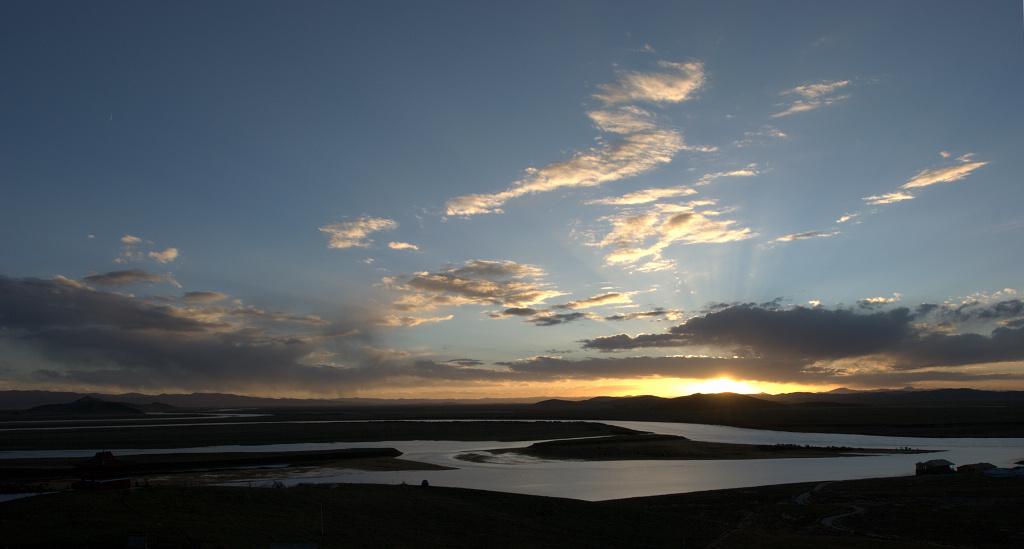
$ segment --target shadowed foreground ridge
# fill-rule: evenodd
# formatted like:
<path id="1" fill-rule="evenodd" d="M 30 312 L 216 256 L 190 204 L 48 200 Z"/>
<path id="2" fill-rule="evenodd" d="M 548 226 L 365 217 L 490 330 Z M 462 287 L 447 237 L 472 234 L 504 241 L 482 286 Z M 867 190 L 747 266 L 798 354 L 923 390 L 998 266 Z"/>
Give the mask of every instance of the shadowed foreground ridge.
<path id="1" fill-rule="evenodd" d="M 839 547 L 1020 547 L 1024 542 L 1024 531 L 1018 519 L 1024 511 L 1024 479 L 995 479 L 976 474 L 926 477 L 904 477 L 825 483 L 805 483 L 595 502 L 464 489 L 407 485 L 346 485 L 254 488 L 205 486 L 148 488 L 114 492 L 55 494 L 0 503 L 0 543 L 9 548 L 121 548 L 129 532 L 145 532 L 151 547 L 269 547 L 273 542 L 316 543 L 323 547 L 682 547 Z"/>

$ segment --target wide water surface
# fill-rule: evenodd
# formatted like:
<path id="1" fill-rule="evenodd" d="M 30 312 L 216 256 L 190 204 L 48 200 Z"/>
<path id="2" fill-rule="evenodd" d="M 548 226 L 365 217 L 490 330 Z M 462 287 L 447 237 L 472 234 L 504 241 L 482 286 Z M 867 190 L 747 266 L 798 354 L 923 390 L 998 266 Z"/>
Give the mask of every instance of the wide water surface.
<path id="1" fill-rule="evenodd" d="M 509 454 L 481 463 L 456 459 L 457 454 L 480 453 L 488 449 L 528 446 L 533 442 L 463 441 L 392 441 L 349 443 L 230 446 L 152 450 L 114 449 L 115 455 L 186 452 L 294 451 L 368 447 L 393 447 L 403 452 L 404 459 L 457 468 L 453 470 L 373 472 L 324 468 L 276 480 L 288 485 L 311 482 L 326 483 L 352 483 L 419 484 L 423 479 L 435 486 L 449 486 L 588 500 L 599 500 L 774 484 L 911 475 L 916 462 L 939 458 L 958 464 L 985 462 L 1008 468 L 1024 458 L 1024 438 L 912 438 L 768 431 L 699 424 L 619 421 L 601 422 L 661 434 L 681 435 L 693 440 L 753 444 L 789 444 L 867 448 L 911 448 L 934 450 L 939 453 L 817 458 L 727 460 L 547 461 Z M 40 452 L 0 452 L 0 459 L 22 457 L 92 456 L 92 451 Z"/>

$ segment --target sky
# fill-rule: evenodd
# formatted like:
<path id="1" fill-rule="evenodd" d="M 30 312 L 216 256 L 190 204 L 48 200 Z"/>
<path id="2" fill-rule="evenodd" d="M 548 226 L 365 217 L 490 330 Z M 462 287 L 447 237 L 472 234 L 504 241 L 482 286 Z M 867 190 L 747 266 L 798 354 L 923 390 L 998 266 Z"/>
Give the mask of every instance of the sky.
<path id="1" fill-rule="evenodd" d="M 3 2 L 0 10 L 0 389 L 165 393 L 218 392 L 277 397 L 478 398 L 808 391 L 918 387 L 1024 388 L 1024 14 L 1017 0 L 624 2 L 276 2 Z"/>

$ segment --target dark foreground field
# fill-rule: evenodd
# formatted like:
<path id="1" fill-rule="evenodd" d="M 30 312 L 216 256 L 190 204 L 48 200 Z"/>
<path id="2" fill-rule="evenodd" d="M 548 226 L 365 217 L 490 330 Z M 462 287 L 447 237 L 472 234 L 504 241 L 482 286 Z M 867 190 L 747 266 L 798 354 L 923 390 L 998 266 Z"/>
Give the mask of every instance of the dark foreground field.
<path id="1" fill-rule="evenodd" d="M 149 547 L 267 548 L 274 542 L 315 543 L 322 547 L 832 547 L 1024 547 L 1022 479 L 995 479 L 982 476 L 951 475 L 784 485 L 596 502 L 450 488 L 392 485 L 301 486 L 292 488 L 162 487 L 102 492 L 66 492 L 0 503 L 0 546 L 14 548 L 124 547 L 129 532 L 146 533 Z"/>

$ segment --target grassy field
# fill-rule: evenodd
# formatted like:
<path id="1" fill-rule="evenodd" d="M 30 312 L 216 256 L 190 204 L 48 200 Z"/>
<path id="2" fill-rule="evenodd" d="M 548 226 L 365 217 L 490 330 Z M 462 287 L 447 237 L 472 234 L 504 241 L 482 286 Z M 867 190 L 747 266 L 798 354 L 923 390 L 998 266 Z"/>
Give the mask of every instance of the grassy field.
<path id="1" fill-rule="evenodd" d="M 284 488 L 166 487 L 90 493 L 61 493 L 0 503 L 0 545 L 12 548 L 77 547 L 123 547 L 128 532 L 146 532 L 150 547 L 267 548 L 273 542 L 317 543 L 321 547 L 652 547 L 766 547 L 903 548 L 945 546 L 989 548 L 1024 546 L 1022 479 L 994 479 L 970 474 L 929 477 L 904 477 L 828 483 L 808 483 L 593 502 L 462 489 L 397 485 L 343 485 Z M 828 518 L 858 509 L 862 512 L 824 524 Z"/>

